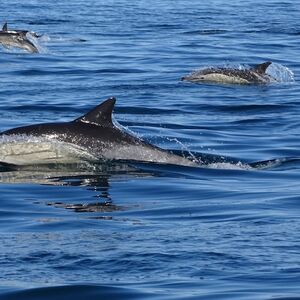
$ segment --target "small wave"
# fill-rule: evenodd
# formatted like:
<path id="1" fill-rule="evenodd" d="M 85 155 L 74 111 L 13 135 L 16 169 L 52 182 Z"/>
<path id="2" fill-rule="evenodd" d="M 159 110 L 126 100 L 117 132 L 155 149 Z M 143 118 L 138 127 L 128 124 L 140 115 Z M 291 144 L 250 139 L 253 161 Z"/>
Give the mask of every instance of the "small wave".
<path id="1" fill-rule="evenodd" d="M 71 22 L 68 18 L 60 19 L 42 18 L 44 19 L 39 19 L 32 21 L 28 21 L 28 24 L 31 25 L 36 26 L 45 25 L 49 26 L 50 25 L 54 25 L 66 23 L 70 23 Z"/>
<path id="2" fill-rule="evenodd" d="M 47 35 L 46 38 L 48 39 L 45 41 L 50 42 L 48 41 L 55 42 L 86 42 L 89 41 L 85 38 L 79 37 L 74 37 L 70 38 L 59 36 L 51 36 L 51 37 Z"/>
<path id="3" fill-rule="evenodd" d="M 211 35 L 224 34 L 228 32 L 227 30 L 217 29 L 201 29 L 203 30 L 198 30 L 188 31 L 184 32 L 184 34 L 191 35 Z"/>
<path id="4" fill-rule="evenodd" d="M 297 168 L 300 162 L 300 157 L 282 157 L 284 158 L 279 158 L 262 161 L 255 162 L 251 163 L 249 163 L 249 166 L 254 169 L 261 170 L 278 170 L 280 171 L 288 169 L 292 169 Z"/>
<path id="5" fill-rule="evenodd" d="M 271 26 L 273 27 L 259 28 L 249 29 L 241 31 L 237 31 L 243 34 L 255 33 L 262 34 L 281 35 L 285 35 L 296 36 L 300 35 L 300 32 L 297 26 L 293 27 L 286 27 L 288 28 L 281 27 L 277 27 Z"/>
<path id="6" fill-rule="evenodd" d="M 108 212 L 121 211 L 125 209 L 121 206 L 116 205 L 108 201 L 103 202 L 85 203 L 80 203 L 68 204 L 60 202 L 48 202 L 47 204 L 48 206 L 52 206 L 58 208 L 63 208 L 69 210 L 71 210 L 78 213 L 89 212 Z"/>
<path id="7" fill-rule="evenodd" d="M 67 286 L 62 286 L 46 287 L 29 289 L 19 290 L 4 293 L 0 295 L 0 299 L 10 300 L 14 299 L 15 300 L 41 300 L 39 299 L 47 300 L 54 299 L 58 300 L 75 299 L 117 299 L 121 300 L 138 299 L 145 299 L 148 295 L 143 292 L 133 289 L 113 286 L 89 285 L 71 285 Z"/>
<path id="8" fill-rule="evenodd" d="M 210 168 L 228 170 L 267 170 L 272 171 L 279 170 L 294 169 L 300 162 L 300 158 L 294 157 L 289 157 L 285 158 L 278 158 L 267 160 L 254 162 L 250 163 L 244 162 L 238 161 L 240 162 L 220 162 L 207 164 L 207 167 Z"/>
<path id="9" fill-rule="evenodd" d="M 290 105 L 284 104 L 275 104 L 273 103 L 269 104 L 263 103 L 265 104 L 246 104 L 240 105 L 242 104 L 233 105 L 227 106 L 229 105 L 220 105 L 217 107 L 212 108 L 216 111 L 224 112 L 229 113 L 243 112 L 248 113 L 255 113 L 265 115 L 267 111 L 268 112 L 279 112 L 286 108 L 290 108 Z M 257 122 L 261 121 L 261 119 L 255 119 L 256 123 Z M 245 120 L 240 120 L 235 122 L 238 122 L 236 123 L 242 122 Z"/>

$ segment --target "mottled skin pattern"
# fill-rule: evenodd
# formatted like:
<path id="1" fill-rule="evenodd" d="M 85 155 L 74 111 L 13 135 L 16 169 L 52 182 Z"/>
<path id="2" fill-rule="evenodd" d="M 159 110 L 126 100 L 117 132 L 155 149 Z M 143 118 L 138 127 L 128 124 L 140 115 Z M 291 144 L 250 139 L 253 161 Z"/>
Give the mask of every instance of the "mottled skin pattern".
<path id="1" fill-rule="evenodd" d="M 227 69 L 223 68 L 219 69 L 210 68 L 205 70 L 204 70 L 200 73 L 204 75 L 211 74 L 218 74 L 220 73 L 227 76 L 232 77 L 236 77 L 241 78 L 248 81 L 250 83 L 260 83 L 264 81 L 262 75 L 250 70 L 244 71 L 246 70 L 231 69 Z"/>

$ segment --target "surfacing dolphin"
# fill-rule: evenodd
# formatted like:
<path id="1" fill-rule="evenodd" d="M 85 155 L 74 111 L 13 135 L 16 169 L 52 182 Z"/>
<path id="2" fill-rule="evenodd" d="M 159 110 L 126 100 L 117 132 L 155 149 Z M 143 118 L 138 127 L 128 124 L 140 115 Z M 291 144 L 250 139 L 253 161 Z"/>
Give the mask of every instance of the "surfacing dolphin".
<path id="1" fill-rule="evenodd" d="M 127 133 L 116 126 L 112 120 L 112 113 L 116 100 L 113 96 L 94 108 L 86 114 L 70 122 L 58 123 L 46 123 L 15 128 L 5 131 L 0 134 L 0 159 L 1 163 L 20 165 L 26 165 L 56 163 L 67 163 L 85 160 L 124 160 L 182 165 L 187 166 L 197 166 L 197 163 L 189 159 L 152 145 L 134 136 Z"/>
<path id="2" fill-rule="evenodd" d="M 23 49 L 31 53 L 38 53 L 39 51 L 35 44 L 28 38 L 28 34 L 35 38 L 40 37 L 36 33 L 31 31 L 25 30 L 12 30 L 8 29 L 8 26 L 6 22 L 0 32 L 0 44 L 7 48 L 11 48 L 14 47 Z"/>
<path id="3" fill-rule="evenodd" d="M 265 84 L 273 82 L 276 82 L 276 79 L 265 73 L 267 69 L 273 62 L 264 62 L 253 67 L 249 69 L 227 68 L 223 67 L 212 67 L 203 69 L 192 73 L 182 78 L 182 80 L 194 82 L 198 83 L 205 82 L 223 83 L 232 84 Z"/>

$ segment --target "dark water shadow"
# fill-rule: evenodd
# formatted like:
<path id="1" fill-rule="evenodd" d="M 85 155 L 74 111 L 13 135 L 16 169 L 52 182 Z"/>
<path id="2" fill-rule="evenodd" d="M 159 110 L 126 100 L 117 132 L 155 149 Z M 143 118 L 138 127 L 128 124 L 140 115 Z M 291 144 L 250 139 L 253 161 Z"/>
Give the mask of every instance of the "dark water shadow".
<path id="1" fill-rule="evenodd" d="M 210 283 L 200 282 L 196 285 L 192 283 L 183 282 L 174 284 L 147 284 L 137 285 L 133 288 L 129 285 L 104 285 L 78 284 L 62 286 L 45 287 L 19 290 L 8 289 L 4 292 L 0 293 L 0 300 L 48 300 L 52 299 L 59 300 L 104 300 L 108 299 L 129 300 L 133 299 L 140 300 L 144 299 L 159 300 L 180 300 L 213 299 L 227 300 L 232 299 L 256 299 L 295 300 L 300 298 L 293 293 L 285 292 L 285 287 L 272 289 L 257 287 L 247 288 L 238 285 L 224 286 L 224 284 L 214 288 Z"/>
<path id="2" fill-rule="evenodd" d="M 79 285 L 78 285 L 74 285 L 70 286 L 64 286 L 46 287 L 15 291 L 7 292 L 1 295 L 0 293 L 0 299 L 7 300 L 48 300 L 53 299 L 58 300 L 91 299 L 120 299 L 118 300 L 127 299 L 143 299 L 148 298 L 147 294 L 133 289 L 108 286 Z"/>

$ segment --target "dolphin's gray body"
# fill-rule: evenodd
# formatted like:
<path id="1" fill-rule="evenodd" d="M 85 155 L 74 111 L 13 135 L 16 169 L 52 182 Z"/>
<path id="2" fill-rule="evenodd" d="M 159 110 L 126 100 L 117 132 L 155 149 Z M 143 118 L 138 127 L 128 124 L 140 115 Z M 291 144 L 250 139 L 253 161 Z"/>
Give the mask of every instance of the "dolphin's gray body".
<path id="1" fill-rule="evenodd" d="M 26 126 L 12 129 L 5 131 L 0 134 L 0 162 L 21 165 L 31 164 L 62 163 L 73 161 L 87 154 L 94 159 L 130 160 L 171 164 L 190 166 L 196 166 L 195 162 L 152 145 L 138 138 L 123 131 L 114 125 L 112 121 L 112 113 L 115 103 L 115 98 L 109 98 L 86 114 L 74 121 L 62 123 L 49 123 Z"/>
<path id="2" fill-rule="evenodd" d="M 9 48 L 13 47 L 20 48 L 32 53 L 39 53 L 38 49 L 34 44 L 28 37 L 29 34 L 33 37 L 39 37 L 37 34 L 31 31 L 23 30 L 9 30 L 6 22 L 0 32 L 0 42 L 4 47 Z"/>
<path id="3" fill-rule="evenodd" d="M 243 69 L 225 68 L 219 67 L 221 68 L 213 67 L 204 69 L 194 72 L 191 74 L 182 78 L 183 80 L 200 83 L 203 82 L 214 82 L 218 83 L 241 84 L 264 84 L 277 81 L 275 79 L 266 73 L 266 69 L 271 65 L 271 62 L 266 62 L 249 69 Z"/>

